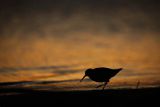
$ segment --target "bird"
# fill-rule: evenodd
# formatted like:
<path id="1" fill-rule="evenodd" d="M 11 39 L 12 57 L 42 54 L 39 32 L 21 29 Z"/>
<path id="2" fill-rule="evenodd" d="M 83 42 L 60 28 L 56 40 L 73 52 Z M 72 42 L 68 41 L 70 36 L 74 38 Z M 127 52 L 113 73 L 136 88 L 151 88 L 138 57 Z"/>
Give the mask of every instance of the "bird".
<path id="1" fill-rule="evenodd" d="M 90 68 L 85 71 L 85 75 L 83 77 L 80 81 L 81 83 L 86 76 L 87 76 L 92 80 L 96 82 L 103 82 L 105 83 L 96 87 L 97 88 L 103 86 L 102 90 L 104 90 L 106 85 L 108 84 L 109 80 L 113 77 L 124 68 L 113 69 L 104 67 L 100 67 L 96 68 L 92 68 L 94 69 Z"/>

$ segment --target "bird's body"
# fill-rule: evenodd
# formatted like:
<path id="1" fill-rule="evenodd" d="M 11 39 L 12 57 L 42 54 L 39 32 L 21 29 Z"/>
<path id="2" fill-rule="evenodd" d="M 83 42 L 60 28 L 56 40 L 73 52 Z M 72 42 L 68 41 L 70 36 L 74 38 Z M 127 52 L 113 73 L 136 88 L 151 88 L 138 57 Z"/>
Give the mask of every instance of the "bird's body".
<path id="1" fill-rule="evenodd" d="M 91 70 L 91 73 L 88 74 L 88 77 L 92 80 L 98 82 L 104 82 L 108 81 L 109 83 L 109 79 L 117 74 L 120 70 L 118 69 L 113 69 L 101 67 L 102 68 L 96 68 Z"/>
<path id="2" fill-rule="evenodd" d="M 88 69 L 85 71 L 85 75 L 81 80 L 81 81 L 87 76 L 92 80 L 98 82 L 105 82 L 103 89 L 104 89 L 105 86 L 113 76 L 115 76 L 118 72 L 122 70 L 122 68 L 117 69 L 113 69 L 102 67 L 98 67 L 100 68 Z"/>

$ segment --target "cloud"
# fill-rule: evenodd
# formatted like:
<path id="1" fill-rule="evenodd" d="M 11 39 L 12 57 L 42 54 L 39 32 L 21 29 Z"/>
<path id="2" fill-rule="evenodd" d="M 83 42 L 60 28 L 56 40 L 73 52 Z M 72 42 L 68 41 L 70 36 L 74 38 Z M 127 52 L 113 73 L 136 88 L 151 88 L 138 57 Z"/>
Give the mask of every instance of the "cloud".
<path id="1" fill-rule="evenodd" d="M 124 0 L 124 2 L 107 0 L 105 1 L 93 1 L 95 2 L 89 0 L 85 1 L 74 1 L 72 0 L 68 1 L 64 0 L 64 2 L 47 0 L 48 1 L 39 1 L 37 2 L 29 0 L 30 1 L 21 1 L 17 0 L 13 2 L 2 2 L 1 10 L 0 15 L 1 13 L 1 36 L 9 37 L 13 36 L 17 36 L 22 38 L 26 38 L 34 36 L 43 37 L 47 36 L 60 37 L 65 37 L 70 35 L 77 34 L 83 32 L 88 32 L 94 34 L 104 33 L 105 34 L 127 32 L 136 33 L 146 32 L 158 32 L 160 23 L 158 23 L 159 15 L 158 6 L 156 1 L 148 1 L 150 0 L 140 2 Z"/>

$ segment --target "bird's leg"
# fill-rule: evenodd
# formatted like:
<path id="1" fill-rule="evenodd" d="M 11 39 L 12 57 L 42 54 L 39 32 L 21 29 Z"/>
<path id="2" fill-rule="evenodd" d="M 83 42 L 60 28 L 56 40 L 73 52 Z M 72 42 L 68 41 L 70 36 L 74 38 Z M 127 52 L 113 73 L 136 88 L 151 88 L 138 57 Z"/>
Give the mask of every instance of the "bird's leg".
<path id="1" fill-rule="evenodd" d="M 103 87 L 102 90 L 104 90 L 105 86 L 106 86 L 108 82 L 109 81 L 105 82 Z"/>
<path id="2" fill-rule="evenodd" d="M 98 88 L 104 85 L 105 84 L 100 84 L 102 85 L 99 85 L 95 88 Z"/>

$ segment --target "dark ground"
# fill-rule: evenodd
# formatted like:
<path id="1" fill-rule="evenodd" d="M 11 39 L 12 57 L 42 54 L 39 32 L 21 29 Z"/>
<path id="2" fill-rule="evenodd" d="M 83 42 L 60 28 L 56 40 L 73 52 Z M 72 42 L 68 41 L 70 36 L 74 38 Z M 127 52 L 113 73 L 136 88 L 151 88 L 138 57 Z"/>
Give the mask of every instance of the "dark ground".
<path id="1" fill-rule="evenodd" d="M 86 106 L 84 105 L 93 106 L 99 106 L 97 107 L 105 106 L 103 107 L 112 106 L 146 106 L 159 107 L 160 99 L 160 87 L 156 88 L 152 88 L 136 89 L 113 89 L 107 90 L 101 91 L 103 90 L 82 91 L 67 91 L 61 92 L 63 91 L 58 92 L 48 91 L 40 91 L 28 89 L 2 89 L 3 88 L 0 89 L 1 93 L 6 93 L 13 92 L 18 93 L 20 94 L 5 95 L 1 95 L 0 98 L 0 107 L 5 107 L 9 106 L 11 107 L 22 106 L 20 107 L 26 106 L 30 107 L 31 106 L 45 106 L 43 107 L 50 106 L 48 107 L 52 106 L 52 107 L 56 106 L 56 107 L 61 105 L 64 106 L 75 106 L 73 107 L 82 106 Z"/>

